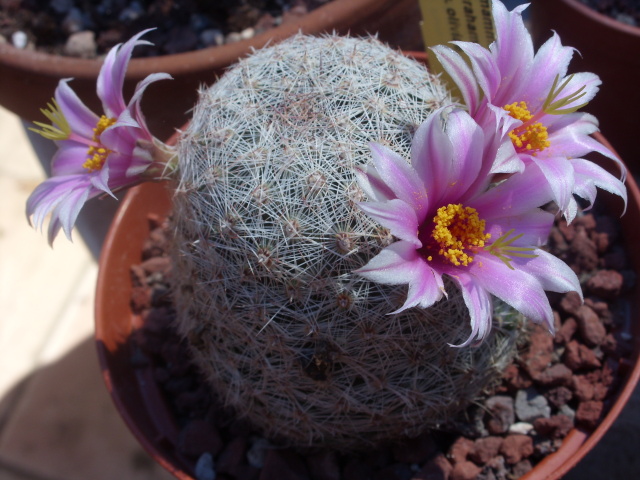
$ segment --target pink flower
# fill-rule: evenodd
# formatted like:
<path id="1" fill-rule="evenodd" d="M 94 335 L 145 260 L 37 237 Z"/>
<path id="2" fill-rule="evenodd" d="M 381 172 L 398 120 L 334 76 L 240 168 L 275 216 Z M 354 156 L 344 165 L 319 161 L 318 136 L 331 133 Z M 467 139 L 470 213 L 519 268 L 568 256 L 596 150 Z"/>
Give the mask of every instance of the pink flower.
<path id="1" fill-rule="evenodd" d="M 553 332 L 553 314 L 544 290 L 581 292 L 577 276 L 565 263 L 539 248 L 546 240 L 555 216 L 538 208 L 550 200 L 551 192 L 539 183 L 543 173 L 534 166 L 524 174 L 518 173 L 489 189 L 489 171 L 501 142 L 500 134 L 487 137 L 480 126 L 465 112 L 439 110 L 419 127 L 412 142 L 411 164 L 384 146 L 372 143 L 373 165 L 357 172 L 358 183 L 371 201 L 358 204 L 364 212 L 389 230 L 399 240 L 384 249 L 356 272 L 369 280 L 385 284 L 408 284 L 408 294 L 404 305 L 393 314 L 415 306 L 427 308 L 446 295 L 442 275 L 448 275 L 460 288 L 470 314 L 471 336 L 462 346 L 485 339 L 491 329 L 493 295 L 520 311 L 531 320 L 545 325 Z"/>
<path id="2" fill-rule="evenodd" d="M 433 51 L 458 86 L 471 116 L 485 129 L 495 128 L 496 118 L 510 117 L 519 120 L 496 159 L 494 172 L 515 172 L 534 164 L 541 170 L 553 193 L 553 198 L 570 223 L 578 212 L 575 194 L 593 203 L 596 197 L 596 186 L 623 198 L 626 204 L 627 194 L 623 183 L 626 175 L 625 167 L 610 150 L 589 136 L 598 130 L 598 122 L 592 115 L 576 112 L 594 97 L 601 82 L 597 75 L 590 73 L 578 73 L 567 76 L 567 71 L 574 49 L 562 45 L 556 33 L 534 54 L 532 40 L 522 20 L 521 14 L 527 5 L 522 5 L 509 12 L 501 2 L 494 0 L 493 9 L 497 40 L 487 49 L 471 42 L 453 42 L 469 57 L 471 68 L 454 49 L 443 46 L 434 46 Z M 611 159 L 621 168 L 621 180 L 582 156 L 595 151 Z"/>
<path id="3" fill-rule="evenodd" d="M 155 159 L 160 143 L 149 132 L 140 108 L 142 95 L 148 85 L 159 80 L 171 78 L 168 74 L 161 73 L 149 75 L 138 84 L 130 101 L 126 105 L 122 92 L 126 70 L 134 47 L 149 43 L 138 39 L 150 30 L 145 30 L 123 44 L 115 47 L 108 53 L 98 77 L 97 93 L 103 105 L 104 113 L 100 117 L 87 108 L 67 83 L 70 79 L 61 80 L 55 92 L 54 100 L 43 113 L 50 119 L 51 125 L 36 122 L 40 129 L 32 129 L 44 137 L 55 141 L 59 148 L 52 160 L 52 176 L 37 187 L 28 199 L 26 211 L 28 217 L 38 229 L 42 229 L 46 215 L 51 213 L 47 239 L 51 245 L 61 227 L 70 240 L 73 226 L 82 207 L 87 200 L 102 194 L 113 195 L 113 190 L 129 187 L 158 174 L 163 165 Z"/>

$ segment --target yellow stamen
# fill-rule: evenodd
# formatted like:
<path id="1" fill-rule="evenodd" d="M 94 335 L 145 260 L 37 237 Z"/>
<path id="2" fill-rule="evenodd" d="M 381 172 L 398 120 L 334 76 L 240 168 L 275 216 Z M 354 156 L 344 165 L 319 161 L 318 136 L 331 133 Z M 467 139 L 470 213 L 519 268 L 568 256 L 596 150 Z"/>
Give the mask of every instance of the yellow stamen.
<path id="1" fill-rule="evenodd" d="M 94 133 L 92 141 L 98 146 L 90 146 L 87 152 L 88 158 L 82 166 L 90 172 L 99 171 L 103 166 L 108 156 L 112 152 L 100 144 L 100 136 L 105 130 L 116 122 L 116 118 L 107 118 L 106 116 L 102 115 L 93 131 Z"/>
<path id="2" fill-rule="evenodd" d="M 511 269 L 514 270 L 514 268 L 510 262 L 513 261 L 513 257 L 530 258 L 534 258 L 538 256 L 537 254 L 529 253 L 535 251 L 535 247 L 515 247 L 510 245 L 524 235 L 520 234 L 511 237 L 515 229 L 511 229 L 486 248 L 487 251 L 501 260 Z"/>
<path id="3" fill-rule="evenodd" d="M 68 139 L 71 133 L 71 129 L 56 100 L 52 98 L 52 103 L 48 103 L 46 109 L 41 109 L 42 114 L 52 123 L 50 125 L 40 122 L 32 122 L 41 129 L 33 128 L 28 129 L 50 140 L 54 140 L 54 141 Z"/>
<path id="4" fill-rule="evenodd" d="M 484 233 L 485 221 L 480 219 L 476 210 L 470 207 L 464 207 L 460 204 L 449 204 L 438 209 L 436 215 L 433 219 L 435 226 L 432 232 L 432 238 L 436 241 L 440 248 L 438 253 L 456 266 L 467 266 L 474 260 L 470 253 L 475 249 L 484 247 L 485 241 L 492 235 Z"/>
<path id="5" fill-rule="evenodd" d="M 541 151 L 550 146 L 547 129 L 541 122 L 534 122 L 528 123 L 533 117 L 527 106 L 526 102 L 522 101 L 510 104 L 503 107 L 509 114 L 512 117 L 522 121 L 523 125 L 510 132 L 509 136 L 517 149 L 532 151 Z"/>

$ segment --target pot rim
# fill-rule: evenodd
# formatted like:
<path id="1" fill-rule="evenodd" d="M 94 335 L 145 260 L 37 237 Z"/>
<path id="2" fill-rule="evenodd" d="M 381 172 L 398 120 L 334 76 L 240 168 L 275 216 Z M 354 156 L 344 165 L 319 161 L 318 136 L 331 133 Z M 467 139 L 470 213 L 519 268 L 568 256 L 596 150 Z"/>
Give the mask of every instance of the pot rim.
<path id="1" fill-rule="evenodd" d="M 640 37 L 640 27 L 627 24 L 617 20 L 605 14 L 599 12 L 578 0 L 559 0 L 560 1 L 568 5 L 579 12 L 583 15 L 590 18 L 594 21 L 602 24 L 610 29 L 621 31 L 631 36 Z M 554 2 L 558 0 L 553 0 Z"/>
<path id="2" fill-rule="evenodd" d="M 142 58 L 134 58 L 130 61 L 127 74 L 128 78 L 143 78 L 150 73 L 162 71 L 175 76 L 188 72 L 196 68 L 201 69 L 207 66 L 212 70 L 235 63 L 238 59 L 249 54 L 253 48 L 260 48 L 271 42 L 280 41 L 298 32 L 314 34 L 326 31 L 330 28 L 336 30 L 344 29 L 353 18 L 374 12 L 389 4 L 393 4 L 392 0 L 334 0 L 319 7 L 296 20 L 261 33 L 252 38 L 228 44 L 181 53 Z M 81 79 L 96 77 L 103 63 L 101 58 L 87 59 L 68 57 L 31 50 L 22 50 L 8 44 L 0 44 L 0 63 L 22 70 L 37 70 L 41 75 L 58 77 L 63 74 L 69 77 Z"/>

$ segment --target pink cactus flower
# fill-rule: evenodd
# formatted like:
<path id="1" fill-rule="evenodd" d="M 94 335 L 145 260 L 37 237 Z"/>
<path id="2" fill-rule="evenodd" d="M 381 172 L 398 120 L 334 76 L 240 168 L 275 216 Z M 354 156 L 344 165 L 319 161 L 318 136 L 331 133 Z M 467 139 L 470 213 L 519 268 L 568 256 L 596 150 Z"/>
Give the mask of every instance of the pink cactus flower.
<path id="1" fill-rule="evenodd" d="M 73 226 L 82 207 L 87 200 L 103 194 L 112 195 L 114 190 L 131 186 L 159 175 L 164 165 L 156 159 L 157 153 L 162 146 L 150 133 L 140 108 L 140 101 L 147 86 L 155 81 L 172 78 L 166 73 L 151 74 L 138 84 L 130 101 L 126 104 L 122 92 L 126 70 L 134 47 L 149 43 L 138 39 L 149 30 L 144 30 L 125 43 L 115 47 L 108 53 L 98 77 L 97 94 L 102 102 L 104 113 L 100 116 L 89 110 L 69 86 L 70 79 L 61 80 L 56 90 L 54 99 L 43 112 L 51 121 L 51 125 L 35 122 L 41 129 L 34 129 L 37 133 L 56 142 L 59 148 L 52 160 L 52 176 L 37 187 L 28 199 L 26 210 L 27 216 L 36 228 L 41 229 L 47 215 L 51 213 L 48 231 L 48 240 L 51 245 L 61 228 L 70 240 Z"/>
<path id="2" fill-rule="evenodd" d="M 554 328 L 553 315 L 545 291 L 581 291 L 577 276 L 565 263 L 539 248 L 546 240 L 555 216 L 538 208 L 551 200 L 552 192 L 544 187 L 542 171 L 534 166 L 525 173 L 518 173 L 491 187 L 489 171 L 501 142 L 500 134 L 489 138 L 468 113 L 460 110 L 450 112 L 440 109 L 418 128 L 412 143 L 410 163 L 383 145 L 371 144 L 373 165 L 357 171 L 358 183 L 370 201 L 358 204 L 364 212 L 389 230 L 398 240 L 382 250 L 356 273 L 370 280 L 384 284 L 409 284 L 406 302 L 393 314 L 415 306 L 427 308 L 446 295 L 443 275 L 450 277 L 460 289 L 470 314 L 471 336 L 461 346 L 484 340 L 492 327 L 492 294 L 515 308 L 531 320 L 545 325 L 552 332 Z"/>
<path id="3" fill-rule="evenodd" d="M 626 203 L 627 195 L 624 185 L 626 170 L 614 153 L 589 135 L 599 130 L 597 119 L 590 114 L 577 112 L 594 97 L 601 82 L 597 75 L 587 72 L 566 75 L 574 49 L 561 45 L 559 36 L 555 34 L 534 53 L 532 40 L 522 20 L 522 12 L 527 6 L 522 5 L 509 12 L 500 1 L 495 0 L 492 7 L 496 30 L 496 41 L 487 49 L 472 42 L 453 42 L 469 59 L 471 66 L 466 63 L 465 59 L 451 48 L 440 45 L 432 49 L 460 90 L 465 104 L 473 118 L 486 130 L 496 127 L 497 118 L 511 117 L 519 121 L 516 127 L 512 129 L 494 164 L 494 171 L 515 172 L 534 164 L 541 170 L 553 193 L 553 198 L 568 221 L 572 221 L 577 212 L 576 194 L 591 203 L 595 202 L 597 187 L 620 196 Z M 583 156 L 591 152 L 597 152 L 614 161 L 621 171 L 620 180 Z"/>

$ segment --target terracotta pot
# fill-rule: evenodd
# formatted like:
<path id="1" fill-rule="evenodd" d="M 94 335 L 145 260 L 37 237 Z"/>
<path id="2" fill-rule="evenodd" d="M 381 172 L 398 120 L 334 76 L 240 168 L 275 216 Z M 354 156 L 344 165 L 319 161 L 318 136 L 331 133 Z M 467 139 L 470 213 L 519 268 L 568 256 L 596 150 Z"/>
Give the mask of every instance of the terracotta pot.
<path id="1" fill-rule="evenodd" d="M 139 326 L 140 319 L 129 309 L 132 290 L 129 267 L 140 262 L 143 243 L 149 234 L 148 214 L 166 216 L 170 209 L 170 193 L 166 184 L 144 184 L 128 192 L 110 229 L 100 261 L 96 300 L 96 338 L 98 354 L 104 380 L 116 406 L 126 423 L 145 449 L 161 464 L 179 479 L 193 479 L 190 475 L 192 461 L 182 456 L 175 447 L 178 443 L 178 428 L 154 379 L 152 367 L 132 368 L 131 352 L 135 342 L 132 334 Z M 637 341 L 634 354 L 630 361 L 627 375 L 622 381 L 617 397 L 601 424 L 592 432 L 575 428 L 568 435 L 557 452 L 547 457 L 522 479 L 528 480 L 539 479 L 557 479 L 563 476 L 589 452 L 611 426 L 628 400 L 640 378 L 640 363 Z M 640 253 L 633 247 L 640 243 L 640 190 L 631 176 L 627 181 L 629 200 L 627 212 L 621 219 L 624 239 L 634 270 L 640 273 Z M 597 200 L 605 203 L 612 212 L 622 212 L 621 200 L 601 191 Z M 640 338 L 640 318 L 636 307 L 633 319 L 634 338 Z M 640 292 L 640 283 L 636 288 L 635 299 Z M 609 145 L 599 133 L 598 140 Z"/>
<path id="2" fill-rule="evenodd" d="M 285 24 L 256 36 L 252 39 L 226 45 L 185 53 L 132 60 L 127 73 L 125 91 L 131 93 L 136 83 L 152 72 L 165 72 L 171 74 L 175 80 L 154 83 L 145 94 L 143 105 L 151 131 L 159 138 L 167 138 L 188 120 L 188 113 L 197 100 L 197 88 L 203 84 L 211 84 L 226 68 L 251 51 L 275 40 L 280 40 L 301 31 L 308 34 L 316 34 L 334 31 L 344 34 L 359 35 L 378 33 L 380 39 L 395 47 L 418 50 L 422 48 L 422 38 L 419 25 L 420 13 L 418 2 L 414 0 L 333 0 L 296 21 Z M 95 94 L 97 77 L 101 64 L 100 60 L 75 59 L 31 51 L 19 50 L 7 44 L 0 44 L 0 104 L 20 117 L 30 121 L 42 119 L 40 111 L 50 100 L 59 79 L 73 77 L 73 89 L 94 110 L 100 110 L 100 104 Z"/>
<path id="3" fill-rule="evenodd" d="M 640 28 L 625 24 L 605 15 L 599 13 L 577 0 L 533 0 L 531 7 L 531 32 L 537 46 L 549 38 L 554 30 L 560 35 L 563 45 L 568 45 L 577 49 L 579 54 L 575 54 L 570 66 L 571 72 L 589 71 L 598 74 L 603 82 L 597 95 L 583 110 L 596 116 L 602 127 L 602 132 L 611 142 L 633 171 L 640 172 L 640 163 L 637 159 L 637 121 L 635 114 L 640 108 L 640 90 L 638 84 L 640 73 Z"/>

